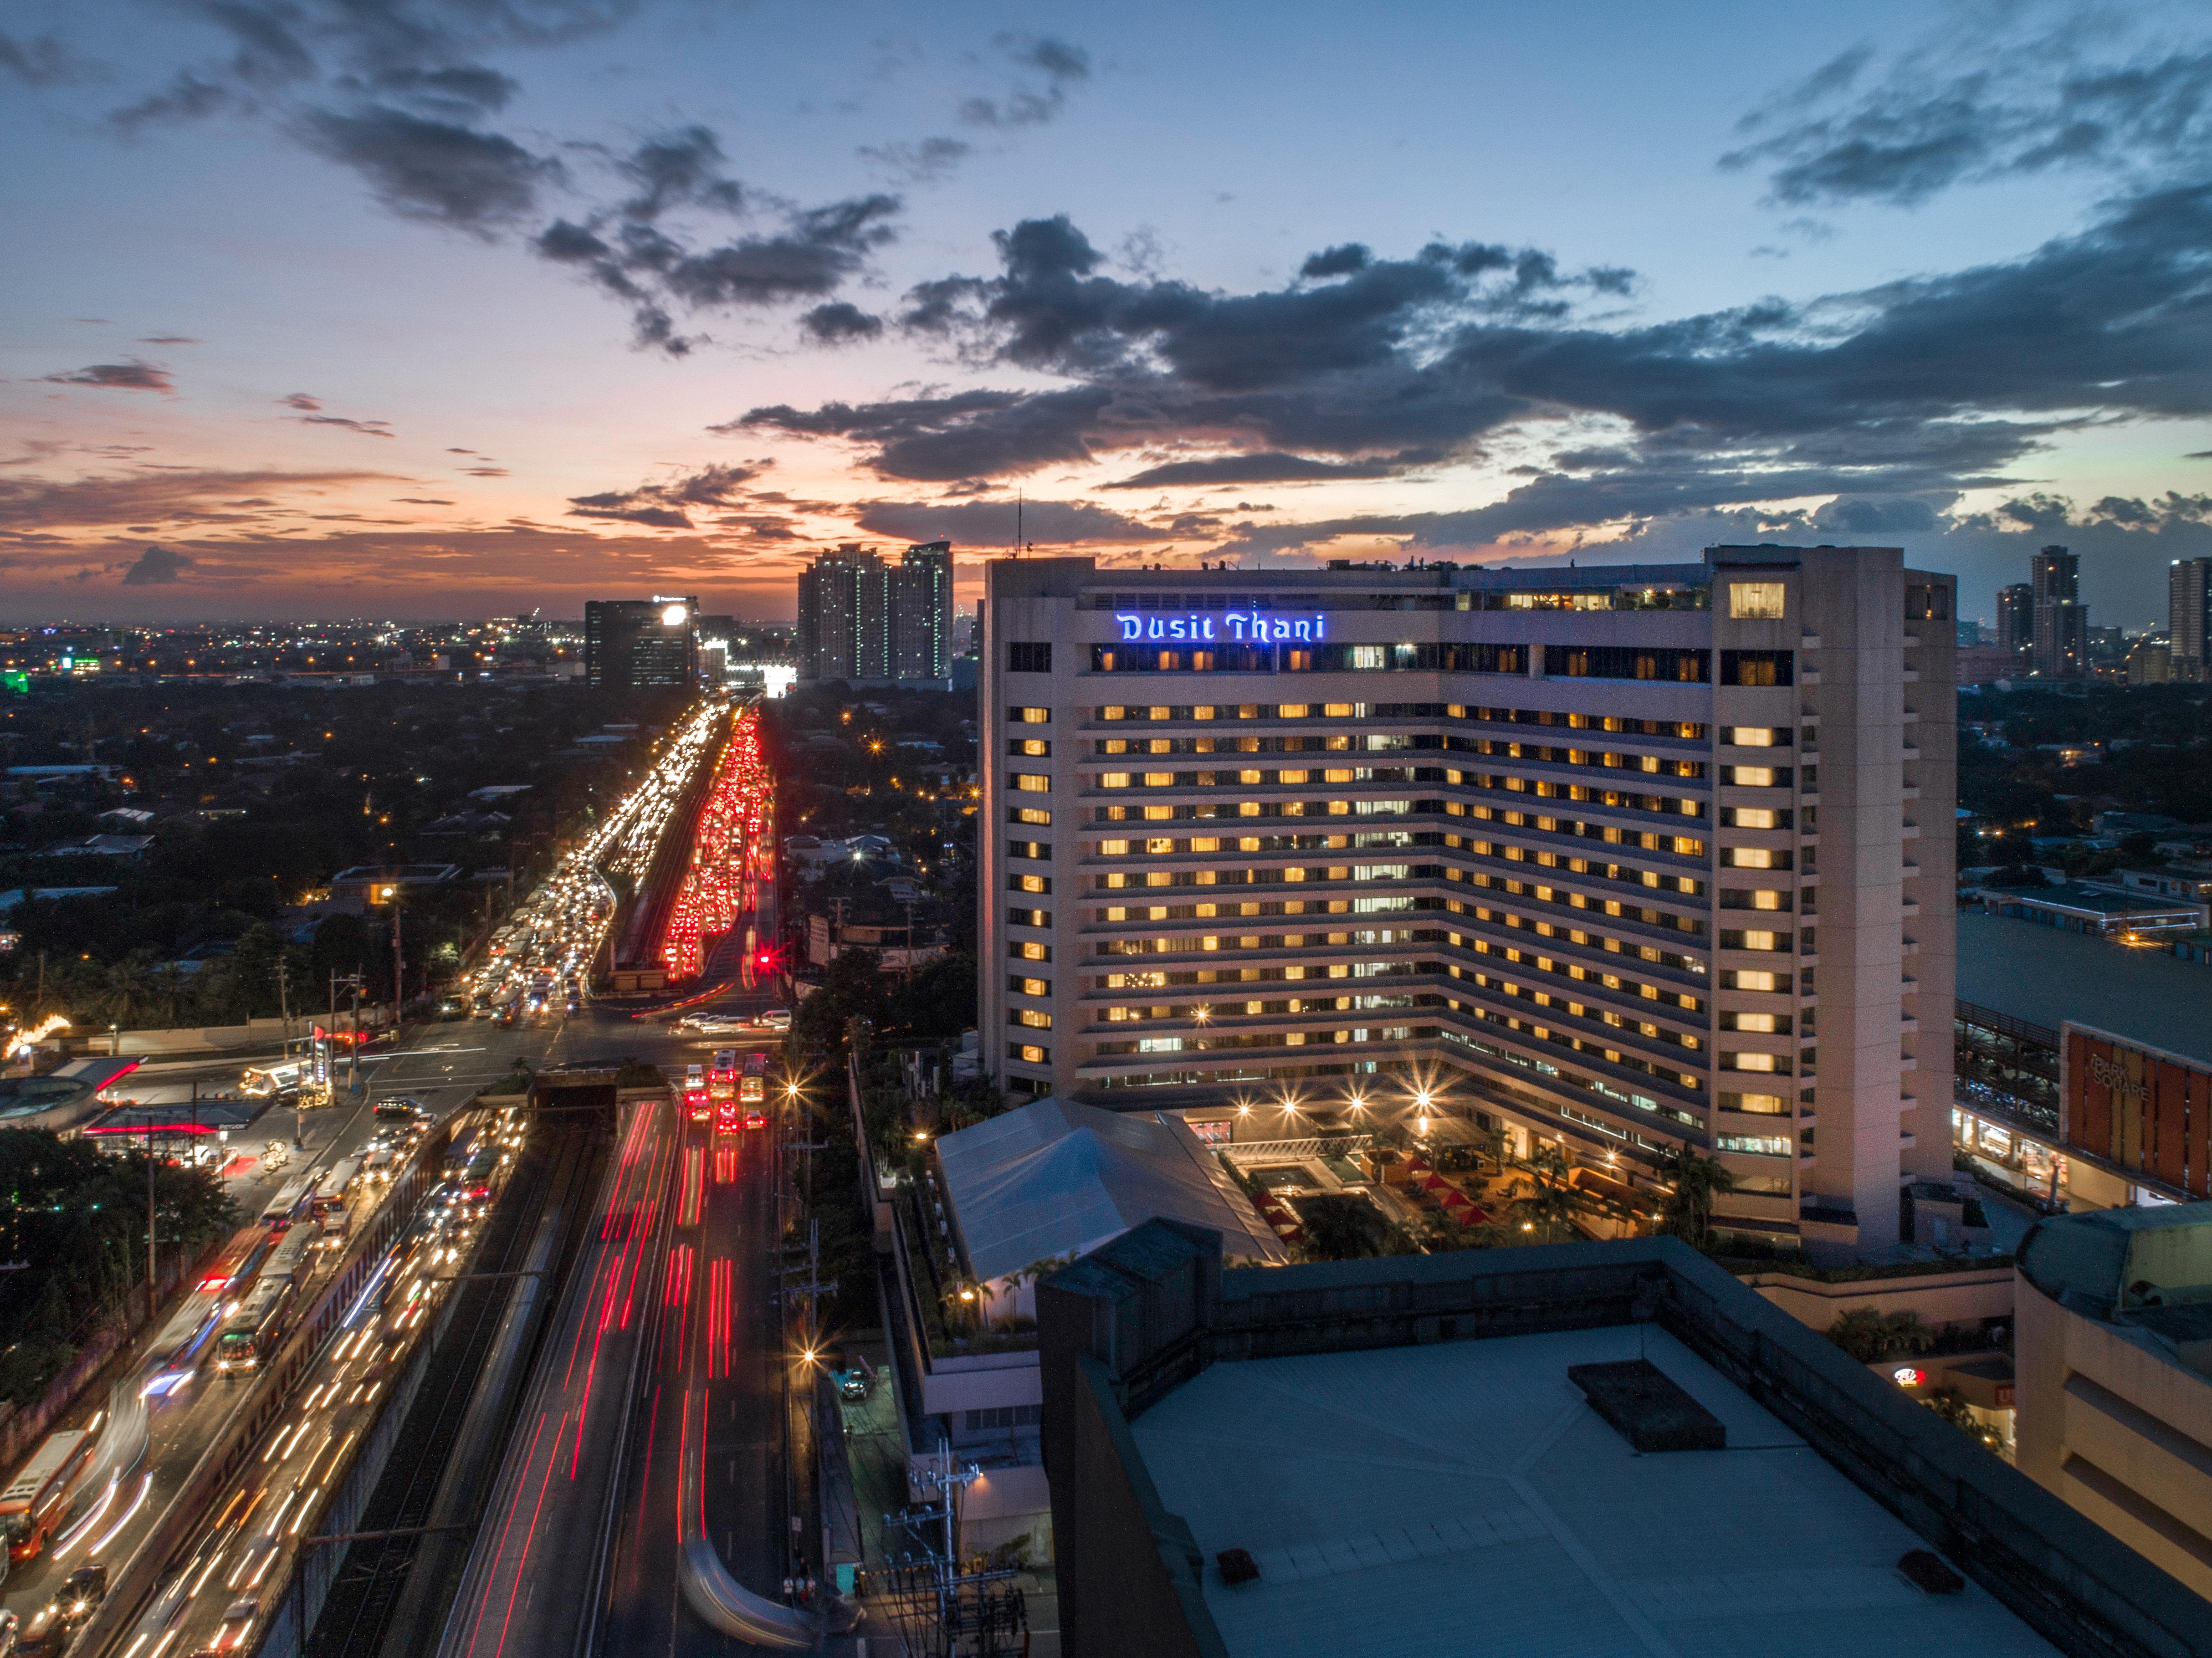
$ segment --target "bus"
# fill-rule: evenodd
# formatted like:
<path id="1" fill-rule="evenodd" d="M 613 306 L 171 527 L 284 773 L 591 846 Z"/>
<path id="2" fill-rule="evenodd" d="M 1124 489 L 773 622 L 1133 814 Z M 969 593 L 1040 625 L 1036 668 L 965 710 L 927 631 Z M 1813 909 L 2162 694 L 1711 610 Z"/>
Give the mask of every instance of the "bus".
<path id="1" fill-rule="evenodd" d="M 248 1067 L 244 1071 L 240 1084 L 241 1091 L 249 1097 L 268 1097 L 285 1090 L 301 1087 L 308 1067 L 305 1061 L 288 1061 L 269 1067 Z"/>
<path id="2" fill-rule="evenodd" d="M 218 1297 L 210 1299 L 204 1290 L 191 1296 L 152 1343 L 146 1359 L 141 1395 L 167 1395 L 197 1371 L 202 1349 L 223 1321 L 225 1303 Z"/>
<path id="3" fill-rule="evenodd" d="M 316 1235 L 303 1228 L 288 1232 L 272 1249 L 252 1289 L 238 1303 L 224 1323 L 216 1345 L 216 1370 L 229 1379 L 253 1370 L 272 1357 L 283 1333 L 295 1300 L 309 1272 L 304 1258 Z"/>
<path id="4" fill-rule="evenodd" d="M 5 1536 L 10 1562 L 33 1559 L 41 1552 L 47 1538 L 68 1513 L 76 1484 L 89 1461 L 99 1436 L 94 1429 L 64 1430 L 50 1435 L 0 1494 L 0 1533 Z"/>
<path id="5" fill-rule="evenodd" d="M 733 1096 L 737 1080 L 738 1063 L 737 1051 L 732 1048 L 715 1050 L 709 1075 L 709 1096 L 718 1101 Z"/>
<path id="6" fill-rule="evenodd" d="M 234 1300 L 249 1286 L 270 1245 L 266 1233 L 249 1233 L 234 1241 L 201 1275 L 199 1289 Z"/>
<path id="7" fill-rule="evenodd" d="M 363 1155 L 356 1155 L 331 1165 L 321 1174 L 311 1202 L 311 1213 L 318 1219 L 325 1218 L 333 1212 L 342 1213 L 347 1206 L 349 1190 L 365 1159 Z"/>
<path id="8" fill-rule="evenodd" d="M 766 1058 L 764 1052 L 756 1051 L 746 1055 L 739 1095 L 741 1102 L 749 1104 L 760 1104 L 765 1101 Z"/>
<path id="9" fill-rule="evenodd" d="M 262 1212 L 261 1222 L 274 1232 L 281 1232 L 289 1228 L 307 1203 L 316 1184 L 316 1176 L 311 1173 L 298 1177 L 286 1183 L 270 1201 Z"/>

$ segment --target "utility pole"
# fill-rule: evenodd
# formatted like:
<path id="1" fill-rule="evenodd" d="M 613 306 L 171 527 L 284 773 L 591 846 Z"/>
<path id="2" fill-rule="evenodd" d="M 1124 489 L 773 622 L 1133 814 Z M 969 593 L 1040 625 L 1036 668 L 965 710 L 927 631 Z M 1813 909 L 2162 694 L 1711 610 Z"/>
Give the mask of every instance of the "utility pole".
<path id="1" fill-rule="evenodd" d="M 363 975 L 358 968 L 349 978 L 352 994 L 351 1028 L 349 1059 L 349 1093 L 358 1093 L 360 1086 L 358 1051 L 361 1034 L 360 1002 Z"/>
<path id="2" fill-rule="evenodd" d="M 147 1121 L 148 1274 L 146 1311 L 149 1322 L 155 1311 L 156 1276 L 156 1204 L 152 1116 L 149 1111 Z"/>
<path id="3" fill-rule="evenodd" d="M 395 905 L 392 912 L 394 980 L 393 1023 L 397 1025 L 404 1002 L 404 957 L 402 945 L 402 911 Z"/>

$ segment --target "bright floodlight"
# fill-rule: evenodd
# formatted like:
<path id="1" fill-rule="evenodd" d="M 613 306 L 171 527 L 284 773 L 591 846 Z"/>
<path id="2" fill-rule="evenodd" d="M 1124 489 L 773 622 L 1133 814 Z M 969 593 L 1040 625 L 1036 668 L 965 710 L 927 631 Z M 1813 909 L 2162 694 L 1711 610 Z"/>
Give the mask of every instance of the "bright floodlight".
<path id="1" fill-rule="evenodd" d="M 684 605 L 678 604 L 672 604 L 665 608 L 661 615 L 662 623 L 665 626 L 673 627 L 681 625 L 686 619 L 688 612 Z"/>

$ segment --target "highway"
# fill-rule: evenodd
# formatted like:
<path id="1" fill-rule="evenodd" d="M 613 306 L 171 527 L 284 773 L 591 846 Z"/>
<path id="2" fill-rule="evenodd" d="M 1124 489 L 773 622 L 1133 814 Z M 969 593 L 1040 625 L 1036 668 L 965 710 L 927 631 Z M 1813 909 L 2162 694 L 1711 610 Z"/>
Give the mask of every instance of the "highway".
<path id="1" fill-rule="evenodd" d="M 699 1529 L 741 1585 L 775 1601 L 787 1568 L 787 1514 L 782 1424 L 786 1354 L 775 1303 L 777 1268 L 773 1130 L 716 1133 L 708 1124 L 687 1125 L 684 1154 L 690 1200 L 679 1206 L 664 1280 L 659 1337 L 632 1403 L 634 1417 L 601 1649 L 611 1653 L 721 1650 L 735 1645 L 700 1622 L 680 1593 L 682 1539 Z M 701 1516 L 679 1510 L 679 1499 Z"/>
<path id="2" fill-rule="evenodd" d="M 568 1649 L 613 1652 L 738 1649 L 688 1608 L 680 1583 L 684 1540 L 702 1535 L 738 1582 L 774 1603 L 787 1569 L 789 1502 L 783 1460 L 784 1345 L 779 1330 L 774 1130 L 700 1120 L 689 1107 L 635 1107 L 625 1122 L 596 1228 L 556 1312 L 439 1649 L 441 1658 L 496 1658 Z M 666 917 L 661 946 L 672 969 L 702 974 L 686 1009 L 732 1023 L 692 1036 L 665 1064 L 706 1063 L 717 1047 L 768 1051 L 780 1038 L 735 1024 L 771 999 L 743 940 L 775 938 L 772 797 L 747 717 L 741 715 L 708 789 L 691 792 L 701 820 L 666 841 L 654 876 L 682 882 L 675 896 L 645 894 L 639 912 Z"/>
<path id="3" fill-rule="evenodd" d="M 121 1606 L 106 1608 L 73 1650 L 151 1658 L 239 1637 L 221 1625 L 235 1593 L 284 1576 L 279 1556 L 296 1542 L 289 1528 L 361 1425 L 372 1418 L 383 1376 L 394 1365 L 421 1318 L 396 1333 L 355 1308 L 285 1403 L 282 1437 L 221 1496 L 189 1552 L 164 1564 L 161 1592 L 123 1638 L 106 1638 Z M 517 998 L 504 1017 L 412 1028 L 393 1046 L 360 1055 L 358 1094 L 344 1088 L 350 1073 L 341 1063 L 334 1102 L 299 1114 L 300 1144 L 281 1171 L 245 1160 L 224 1181 L 244 1218 L 253 1216 L 277 1185 L 363 1151 L 377 1126 L 372 1108 L 382 1099 L 411 1098 L 440 1121 L 516 1068 L 634 1057 L 682 1067 L 684 1047 L 665 1030 L 577 1000 Z M 16 1564 L 0 1588 L 0 1606 L 18 1614 L 27 1631 L 66 1572 L 90 1561 L 106 1565 L 112 1582 L 129 1570 L 207 1451 L 264 1405 L 258 1381 L 221 1380 L 204 1361 L 166 1391 L 143 1392 L 151 1373 L 152 1333 L 117 1367 L 114 1388 L 53 1425 L 80 1428 L 96 1417 L 112 1429 L 72 1501 L 72 1520 L 40 1558 Z M 671 780 L 703 757 L 702 742 L 725 713 L 704 708 L 664 751 L 661 765 L 518 911 L 510 941 L 477 984 L 503 987 L 559 973 L 574 984 L 601 945 L 614 903 L 594 862 L 649 859 L 678 797 Z M 149 1102 L 185 1102 L 196 1080 L 214 1090 L 236 1083 L 235 1062 L 165 1070 L 134 1090 Z M 416 1251 L 457 1246 L 417 1234 L 388 1263 L 407 1295 L 416 1294 Z M 237 1137 L 246 1145 L 294 1138 L 295 1113 L 283 1105 Z M 321 1294 L 343 1246 L 314 1252 L 318 1268 L 302 1280 L 301 1308 Z M 195 1306 L 213 1316 L 217 1297 L 204 1292 L 166 1310 L 155 1333 Z M 254 1552 L 253 1565 L 234 1581 L 238 1550 Z M 353 1224 L 374 1205 L 357 1202 Z"/>

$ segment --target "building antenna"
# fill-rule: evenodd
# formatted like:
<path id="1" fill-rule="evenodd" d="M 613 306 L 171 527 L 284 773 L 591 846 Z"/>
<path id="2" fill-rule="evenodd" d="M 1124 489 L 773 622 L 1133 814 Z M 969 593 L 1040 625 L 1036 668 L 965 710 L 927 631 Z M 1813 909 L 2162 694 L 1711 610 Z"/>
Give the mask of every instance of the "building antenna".
<path id="1" fill-rule="evenodd" d="M 1023 491 L 1018 488 L 1017 508 L 1017 533 L 1013 555 L 1018 558 L 1024 545 L 1023 519 L 1024 501 Z"/>

